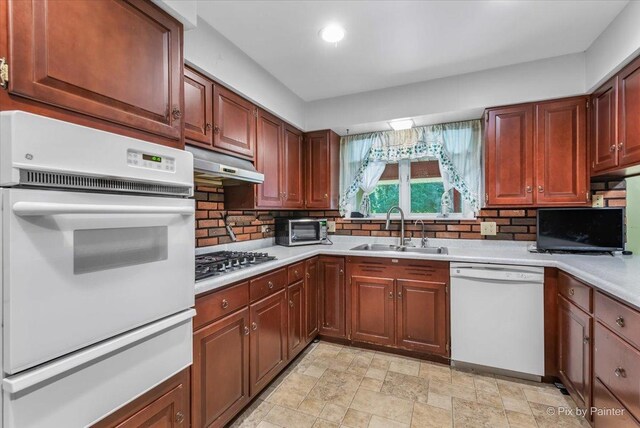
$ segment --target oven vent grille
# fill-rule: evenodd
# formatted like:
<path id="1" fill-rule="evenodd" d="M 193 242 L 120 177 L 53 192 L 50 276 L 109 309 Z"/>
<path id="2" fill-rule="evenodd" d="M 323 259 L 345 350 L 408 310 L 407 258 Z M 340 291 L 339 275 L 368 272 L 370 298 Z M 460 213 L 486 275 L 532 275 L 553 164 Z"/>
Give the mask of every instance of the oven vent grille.
<path id="1" fill-rule="evenodd" d="M 176 186 L 130 181 L 113 178 L 101 178 L 70 174 L 24 170 L 20 170 L 20 184 L 25 185 L 72 189 L 78 189 L 109 192 L 121 192 L 132 193 L 155 194 L 178 196 L 191 196 L 191 188 L 187 186 Z"/>

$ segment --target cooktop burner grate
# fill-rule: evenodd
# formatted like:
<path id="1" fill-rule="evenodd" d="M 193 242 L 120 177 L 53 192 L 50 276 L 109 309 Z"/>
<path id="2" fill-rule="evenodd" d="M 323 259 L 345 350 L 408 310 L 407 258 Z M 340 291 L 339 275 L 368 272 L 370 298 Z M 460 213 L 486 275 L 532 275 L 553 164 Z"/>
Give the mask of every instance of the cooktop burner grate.
<path id="1" fill-rule="evenodd" d="M 195 277 L 196 281 L 204 279 L 209 277 L 221 275 L 258 264 L 277 259 L 275 256 L 271 256 L 267 253 L 253 252 L 225 251 L 219 251 L 217 252 L 207 253 L 196 256 L 195 265 Z"/>

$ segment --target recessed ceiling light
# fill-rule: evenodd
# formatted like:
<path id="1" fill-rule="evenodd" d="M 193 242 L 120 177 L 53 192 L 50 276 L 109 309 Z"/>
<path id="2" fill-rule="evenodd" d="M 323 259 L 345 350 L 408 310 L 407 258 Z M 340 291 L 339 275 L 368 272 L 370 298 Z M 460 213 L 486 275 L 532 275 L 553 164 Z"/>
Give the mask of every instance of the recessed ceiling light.
<path id="1" fill-rule="evenodd" d="M 331 24 L 321 29 L 319 35 L 320 33 L 321 38 L 327 42 L 332 43 L 336 43 L 343 39 L 345 35 L 345 30 L 337 24 Z"/>
<path id="2" fill-rule="evenodd" d="M 400 120 L 397 120 L 389 122 L 389 124 L 393 130 L 397 131 L 400 130 L 404 130 L 409 129 L 413 127 L 414 123 L 412 119 L 404 119 Z"/>

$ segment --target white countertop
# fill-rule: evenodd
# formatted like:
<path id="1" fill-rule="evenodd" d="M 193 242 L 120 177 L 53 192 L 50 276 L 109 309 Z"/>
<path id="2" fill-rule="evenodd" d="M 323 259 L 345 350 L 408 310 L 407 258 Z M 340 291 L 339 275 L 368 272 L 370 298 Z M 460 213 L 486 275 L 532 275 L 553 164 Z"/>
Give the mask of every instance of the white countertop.
<path id="1" fill-rule="evenodd" d="M 314 245 L 295 247 L 274 246 L 273 239 L 266 239 L 196 249 L 196 254 L 225 250 L 256 251 L 266 252 L 278 259 L 273 261 L 196 282 L 195 287 L 196 295 L 211 291 L 225 286 L 286 265 L 318 255 L 383 257 L 388 258 L 408 258 L 417 259 L 533 266 L 556 267 L 611 295 L 640 309 L 640 256 L 579 255 L 559 254 L 554 255 L 533 253 L 527 251 L 532 242 L 429 239 L 429 247 L 443 246 L 448 248 L 448 254 L 429 254 L 363 251 L 354 251 L 350 248 L 367 243 L 397 243 L 397 238 L 380 238 L 345 236 L 332 236 L 333 245 Z M 419 245 L 419 239 L 413 241 Z"/>

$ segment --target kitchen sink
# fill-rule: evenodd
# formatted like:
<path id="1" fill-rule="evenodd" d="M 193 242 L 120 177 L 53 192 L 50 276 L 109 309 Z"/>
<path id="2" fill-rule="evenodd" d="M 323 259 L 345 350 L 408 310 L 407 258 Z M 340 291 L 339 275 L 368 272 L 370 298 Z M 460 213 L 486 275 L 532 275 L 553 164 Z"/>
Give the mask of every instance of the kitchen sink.
<path id="1" fill-rule="evenodd" d="M 425 254 L 447 254 L 448 252 L 446 247 L 428 247 L 424 248 L 416 247 L 402 247 L 397 245 L 375 244 L 363 244 L 350 249 L 356 251 L 377 251 L 400 252 L 416 253 Z"/>

